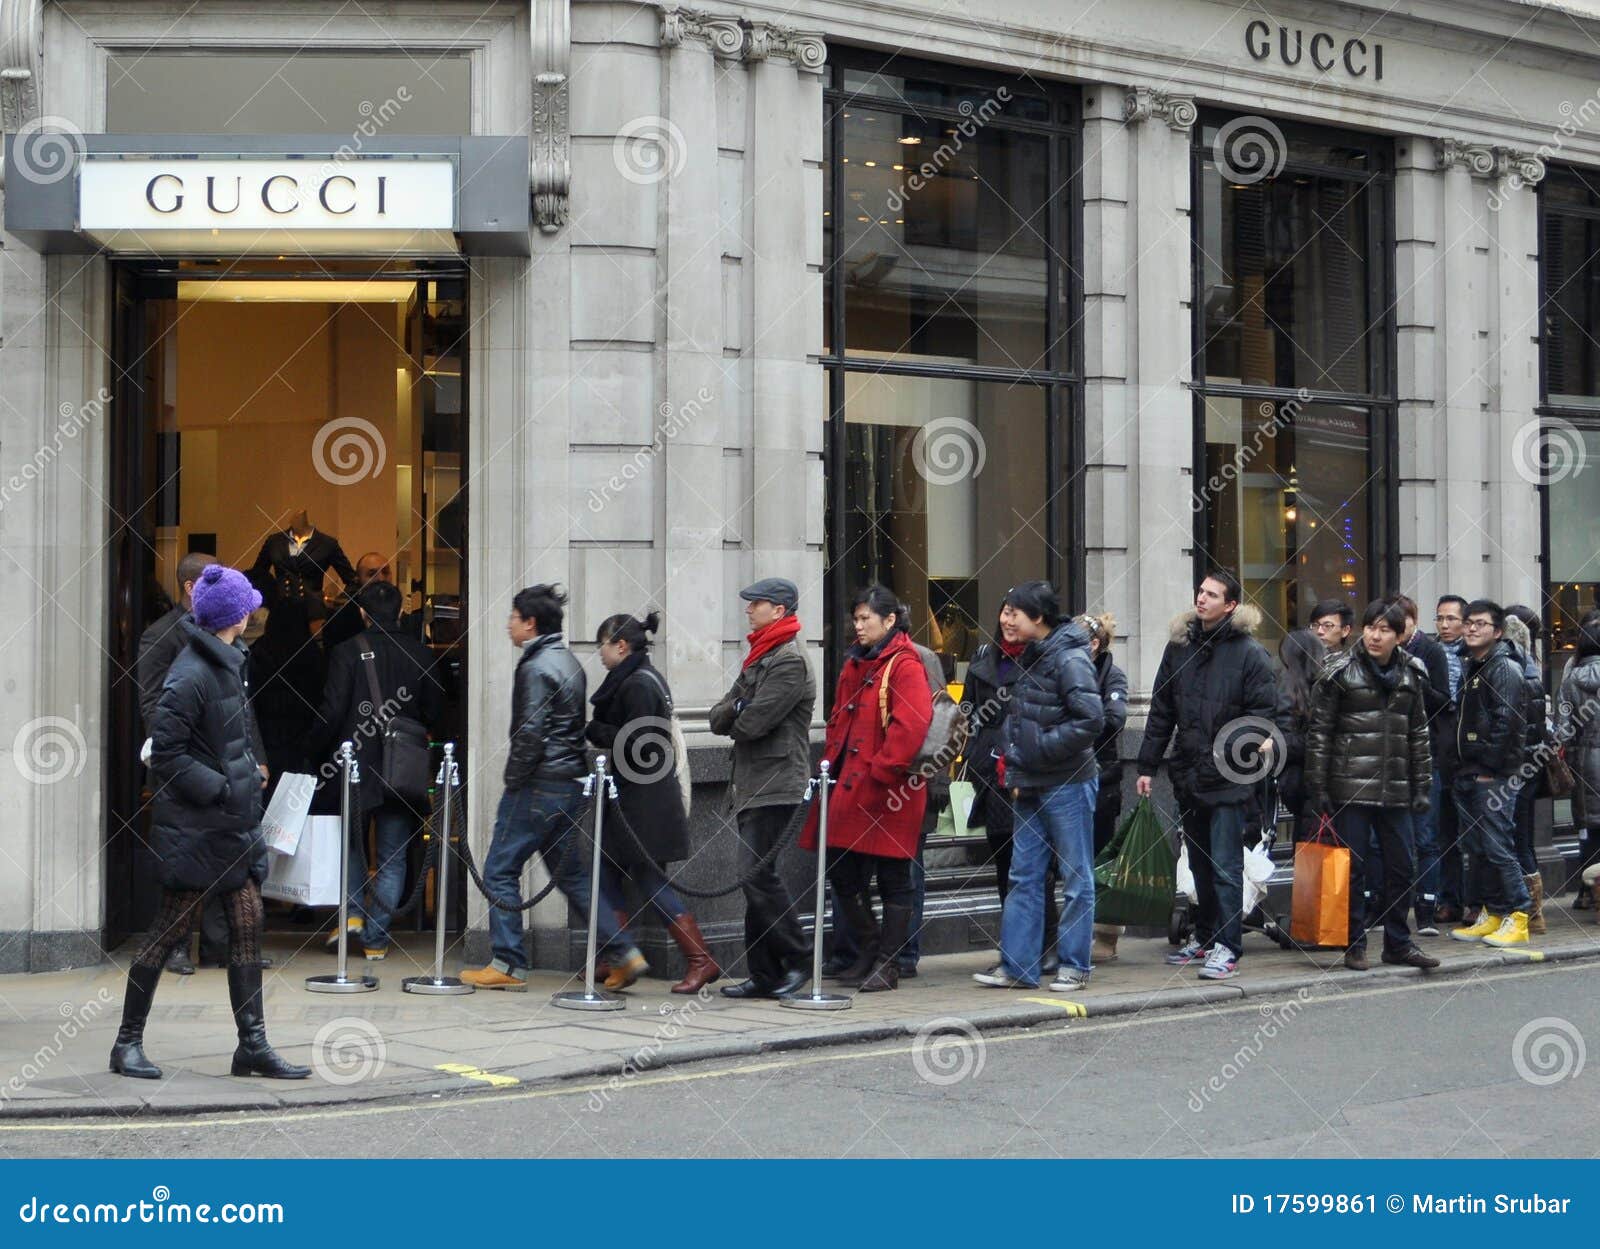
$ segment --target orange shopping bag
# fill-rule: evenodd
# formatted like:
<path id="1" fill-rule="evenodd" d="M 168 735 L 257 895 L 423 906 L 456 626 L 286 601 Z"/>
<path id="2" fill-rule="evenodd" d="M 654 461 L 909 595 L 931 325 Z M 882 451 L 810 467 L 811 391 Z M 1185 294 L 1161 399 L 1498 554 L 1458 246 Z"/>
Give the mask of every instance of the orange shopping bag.
<path id="1" fill-rule="evenodd" d="M 1339 840 L 1330 817 L 1323 815 L 1312 837 L 1296 845 L 1293 877 L 1291 937 L 1302 945 L 1345 947 L 1348 943 L 1351 878 L 1351 853 Z"/>

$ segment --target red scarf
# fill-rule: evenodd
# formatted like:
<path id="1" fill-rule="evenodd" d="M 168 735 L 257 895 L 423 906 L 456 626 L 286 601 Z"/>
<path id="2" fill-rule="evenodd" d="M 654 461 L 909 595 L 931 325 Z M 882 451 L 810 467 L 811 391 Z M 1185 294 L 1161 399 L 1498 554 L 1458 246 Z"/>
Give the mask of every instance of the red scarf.
<path id="1" fill-rule="evenodd" d="M 799 634 L 801 625 L 797 616 L 787 615 L 747 635 L 750 649 L 742 664 L 742 668 L 748 668 L 771 651 L 791 640 Z"/>
<path id="2" fill-rule="evenodd" d="M 1023 641 L 1013 643 L 1005 641 L 1004 638 L 998 638 L 997 644 L 1002 653 L 1014 661 L 1018 659 L 1026 648 L 1028 643 Z"/>

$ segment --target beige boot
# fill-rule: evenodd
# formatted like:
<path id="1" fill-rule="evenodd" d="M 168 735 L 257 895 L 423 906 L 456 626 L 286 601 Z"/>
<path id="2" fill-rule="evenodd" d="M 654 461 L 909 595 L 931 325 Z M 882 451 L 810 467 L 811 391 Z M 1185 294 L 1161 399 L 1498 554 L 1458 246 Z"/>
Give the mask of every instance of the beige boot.
<path id="1" fill-rule="evenodd" d="M 1531 903 L 1529 912 L 1528 929 L 1531 934 L 1544 934 L 1547 930 L 1545 918 L 1543 912 L 1544 888 L 1541 874 L 1536 872 L 1524 878 L 1531 895 Z"/>
<path id="2" fill-rule="evenodd" d="M 1098 965 L 1115 961 L 1118 957 L 1117 946 L 1118 940 L 1123 931 L 1122 926 L 1095 924 L 1093 931 L 1094 937 L 1091 955 L 1092 964 Z"/>

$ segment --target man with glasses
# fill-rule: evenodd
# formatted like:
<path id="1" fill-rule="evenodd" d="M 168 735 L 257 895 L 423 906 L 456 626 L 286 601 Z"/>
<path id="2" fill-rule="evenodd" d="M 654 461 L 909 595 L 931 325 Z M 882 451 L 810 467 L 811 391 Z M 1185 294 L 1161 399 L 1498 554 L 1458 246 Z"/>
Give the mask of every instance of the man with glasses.
<path id="1" fill-rule="evenodd" d="M 1438 851 L 1438 902 L 1436 916 L 1440 923 L 1456 923 L 1477 918 L 1465 916 L 1462 907 L 1463 875 L 1460 823 L 1453 788 L 1457 768 L 1456 727 L 1459 694 L 1463 665 L 1463 628 L 1467 601 L 1459 595 L 1447 594 L 1440 597 L 1435 610 L 1436 640 L 1443 653 L 1446 682 L 1442 689 L 1447 696 L 1443 705 L 1430 706 L 1434 772 L 1433 813 Z"/>
<path id="2" fill-rule="evenodd" d="M 1310 629 L 1322 643 L 1330 657 L 1341 653 L 1345 650 L 1353 628 L 1354 615 L 1352 606 L 1348 603 L 1337 599 L 1327 599 L 1316 603 L 1311 613 Z"/>
<path id="3" fill-rule="evenodd" d="M 1504 947 L 1526 944 L 1531 896 L 1514 848 L 1514 797 L 1508 783 L 1523 759 L 1527 695 L 1522 665 L 1502 636 L 1506 618 L 1502 607 L 1482 598 L 1467 605 L 1464 627 L 1465 663 L 1462 674 L 1456 740 L 1459 762 L 1454 791 L 1467 852 L 1466 903 L 1483 907 L 1478 923 L 1452 930 L 1452 939 Z"/>

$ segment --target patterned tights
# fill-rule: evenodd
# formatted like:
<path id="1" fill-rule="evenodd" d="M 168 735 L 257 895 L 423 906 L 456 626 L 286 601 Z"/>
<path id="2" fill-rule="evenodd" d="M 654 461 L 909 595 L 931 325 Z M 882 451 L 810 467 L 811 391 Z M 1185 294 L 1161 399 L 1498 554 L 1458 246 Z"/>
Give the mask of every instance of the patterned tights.
<path id="1" fill-rule="evenodd" d="M 164 889 L 159 910 L 134 961 L 138 965 L 153 967 L 164 965 L 173 950 L 185 945 L 200 916 L 206 892 Z M 252 877 L 239 889 L 221 895 L 229 932 L 229 966 L 241 966 L 259 962 L 263 909 L 258 883 Z"/>

